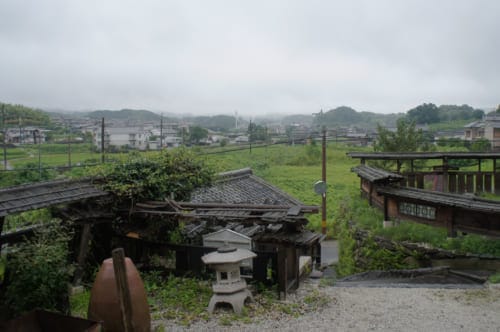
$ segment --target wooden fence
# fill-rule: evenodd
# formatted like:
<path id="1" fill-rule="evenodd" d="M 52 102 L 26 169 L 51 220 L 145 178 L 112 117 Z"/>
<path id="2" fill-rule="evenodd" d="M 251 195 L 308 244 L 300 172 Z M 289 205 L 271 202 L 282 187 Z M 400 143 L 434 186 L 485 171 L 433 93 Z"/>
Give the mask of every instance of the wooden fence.
<path id="1" fill-rule="evenodd" d="M 402 186 L 414 188 L 425 189 L 443 192 L 458 193 L 500 193 L 500 173 L 488 172 L 479 172 L 475 171 L 467 172 L 450 171 L 446 173 L 440 172 L 409 172 L 402 174 L 406 177 L 401 183 Z"/>

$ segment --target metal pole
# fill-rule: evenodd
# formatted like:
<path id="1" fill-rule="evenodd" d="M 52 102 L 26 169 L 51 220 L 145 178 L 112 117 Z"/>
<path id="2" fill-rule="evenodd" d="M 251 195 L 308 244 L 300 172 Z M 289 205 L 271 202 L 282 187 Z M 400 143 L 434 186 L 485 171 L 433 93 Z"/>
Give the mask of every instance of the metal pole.
<path id="1" fill-rule="evenodd" d="M 102 117 L 101 132 L 101 163 L 103 163 L 104 165 L 105 160 L 105 156 L 104 152 L 105 144 L 104 145 L 105 136 L 104 138 L 105 132 L 105 124 L 104 117 Z"/>
<path id="2" fill-rule="evenodd" d="M 325 126 L 323 126 L 322 147 L 322 180 L 325 184 L 326 182 L 326 130 Z M 321 224 L 322 230 L 322 234 L 326 234 L 326 190 L 322 195 L 322 220 Z"/>

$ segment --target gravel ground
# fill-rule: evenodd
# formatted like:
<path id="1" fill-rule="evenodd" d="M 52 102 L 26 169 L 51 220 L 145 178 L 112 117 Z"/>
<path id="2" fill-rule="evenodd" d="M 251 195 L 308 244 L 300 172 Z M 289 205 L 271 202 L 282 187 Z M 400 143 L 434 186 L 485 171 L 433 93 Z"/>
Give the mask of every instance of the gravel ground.
<path id="1" fill-rule="evenodd" d="M 293 316 L 280 310 L 269 310 L 252 318 L 251 322 L 236 321 L 227 311 L 219 310 L 207 321 L 195 322 L 188 327 L 179 326 L 170 321 L 156 321 L 154 325 L 161 326 L 167 331 L 346 331 L 500 331 L 500 288 L 464 289 L 361 287 L 321 287 L 317 281 L 306 280 L 297 292 L 289 296 L 285 304 L 296 308 L 304 306 L 311 294 L 320 299 L 317 306 L 309 310 L 302 310 L 300 315 Z"/>

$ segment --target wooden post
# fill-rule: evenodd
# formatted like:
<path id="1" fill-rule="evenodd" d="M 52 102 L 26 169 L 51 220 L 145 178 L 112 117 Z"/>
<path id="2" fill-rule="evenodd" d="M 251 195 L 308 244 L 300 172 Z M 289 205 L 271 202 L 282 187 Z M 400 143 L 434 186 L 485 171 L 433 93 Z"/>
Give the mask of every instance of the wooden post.
<path id="1" fill-rule="evenodd" d="M 131 300 L 127 276 L 125 262 L 125 256 L 123 248 L 117 248 L 112 251 L 113 264 L 115 276 L 117 287 L 117 293 L 120 305 L 122 320 L 124 328 L 124 332 L 133 332 L 134 330 L 132 319 L 132 311 Z"/>
<path id="2" fill-rule="evenodd" d="M 87 254 L 89 246 L 89 242 L 91 237 L 91 228 L 89 223 L 83 225 L 81 234 L 80 239 L 79 250 L 77 260 L 77 266 L 75 271 L 73 280 L 73 284 L 76 285 L 80 284 L 82 278 L 84 267 L 85 261 Z"/>
<path id="3" fill-rule="evenodd" d="M 452 208 L 451 211 L 450 215 L 448 215 L 446 221 L 446 225 L 448 236 L 449 237 L 451 238 L 455 238 L 457 235 L 457 233 L 455 229 L 455 212 Z"/>
<path id="4" fill-rule="evenodd" d="M 1 218 L 0 216 L 0 253 L 1 255 L 2 244 L 1 239 L 1 235 L 3 231 L 3 229 L 5 218 L 3 215 Z"/>
<path id="5" fill-rule="evenodd" d="M 322 133 L 322 180 L 326 185 L 326 128 L 327 127 L 323 126 Z M 322 214 L 322 220 L 321 222 L 322 234 L 326 234 L 327 232 L 327 224 L 326 220 L 327 216 L 326 206 L 327 202 L 326 197 L 326 190 L 322 195 L 322 210 L 321 208 Z"/>
<path id="6" fill-rule="evenodd" d="M 3 165 L 4 165 L 3 169 L 6 170 L 7 170 L 7 158 L 6 141 L 6 137 L 7 131 L 5 127 L 5 104 L 2 104 L 2 121 L 3 139 Z"/>
<path id="7" fill-rule="evenodd" d="M 389 218 L 388 201 L 387 195 L 386 197 L 385 194 L 383 199 L 384 201 L 384 221 L 388 221 L 390 217 Z"/>
<path id="8" fill-rule="evenodd" d="M 104 165 L 105 159 L 105 151 L 104 153 L 105 147 L 105 121 L 104 117 L 102 117 L 101 128 L 101 163 L 103 163 Z"/>
<path id="9" fill-rule="evenodd" d="M 448 159 L 445 157 L 442 162 L 443 172 L 443 192 L 449 192 L 449 184 L 448 169 L 449 165 L 448 164 Z"/>
<path id="10" fill-rule="evenodd" d="M 286 252 L 286 248 L 280 247 L 277 248 L 277 269 L 276 267 L 278 286 L 278 294 L 280 300 L 286 300 L 286 294 L 288 286 L 287 283 L 287 269 L 288 265 Z"/>
<path id="11" fill-rule="evenodd" d="M 368 201 L 369 199 L 369 205 L 372 206 L 372 201 L 373 187 L 373 183 L 371 182 L 369 182 L 370 186 L 369 184 L 369 196 Z"/>

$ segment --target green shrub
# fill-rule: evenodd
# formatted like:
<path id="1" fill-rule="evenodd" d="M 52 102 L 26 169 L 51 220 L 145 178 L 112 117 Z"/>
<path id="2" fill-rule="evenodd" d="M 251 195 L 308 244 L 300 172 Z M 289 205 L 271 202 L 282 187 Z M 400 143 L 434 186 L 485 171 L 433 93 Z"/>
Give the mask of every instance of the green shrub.
<path id="1" fill-rule="evenodd" d="M 500 272 L 495 274 L 494 274 L 490 276 L 488 280 L 489 280 L 490 283 L 494 283 L 495 284 L 500 283 Z"/>
<path id="2" fill-rule="evenodd" d="M 52 224 L 40 231 L 30 240 L 16 246 L 8 258 L 6 270 L 7 275 L 5 296 L 4 300 L 12 316 L 35 309 L 53 310 L 63 312 L 67 312 L 67 292 L 69 279 L 72 269 L 67 262 L 68 251 L 67 244 L 69 237 L 67 230 L 58 224 Z"/>
<path id="3" fill-rule="evenodd" d="M 188 200 L 192 191 L 196 188 L 211 184 L 215 172 L 190 151 L 185 149 L 176 149 L 171 151 L 163 151 L 158 154 L 147 156 L 134 152 L 130 154 L 125 162 L 94 168 L 91 175 L 103 177 L 106 182 L 103 188 L 116 194 L 122 200 L 161 200 L 174 194 L 176 200 Z"/>

